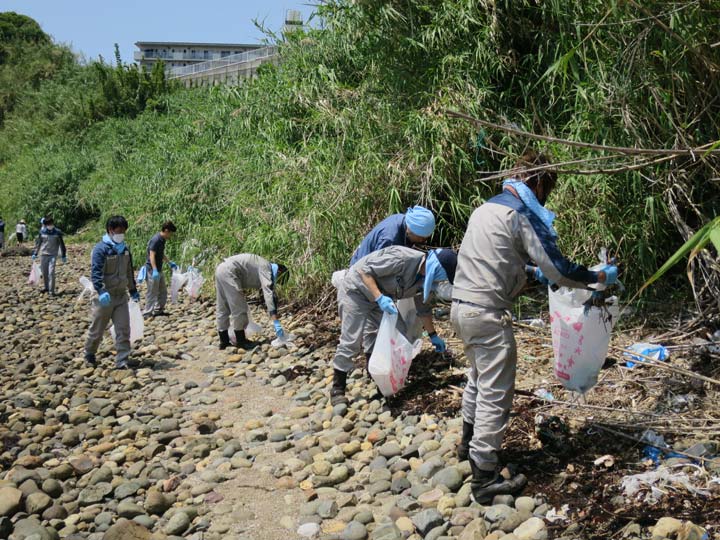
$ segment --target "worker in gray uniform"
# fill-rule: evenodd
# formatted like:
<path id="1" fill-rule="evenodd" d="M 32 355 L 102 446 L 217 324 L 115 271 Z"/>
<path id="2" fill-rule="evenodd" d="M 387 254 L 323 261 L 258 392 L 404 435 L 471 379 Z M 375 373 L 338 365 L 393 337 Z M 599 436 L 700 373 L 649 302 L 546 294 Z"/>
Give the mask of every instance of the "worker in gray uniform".
<path id="1" fill-rule="evenodd" d="M 613 284 L 617 279 L 617 267 L 609 264 L 597 273 L 564 258 L 557 247 L 556 234 L 552 223 L 555 215 L 543 207 L 556 182 L 556 175 L 541 168 L 549 163 L 545 157 L 529 150 L 516 164 L 514 176 L 504 182 L 502 193 L 492 198 L 473 212 L 460 248 L 452 298 L 451 319 L 457 334 L 463 341 L 470 367 L 462 401 L 463 435 L 457 452 L 460 460 L 469 459 L 472 471 L 472 491 L 475 501 L 482 504 L 492 500 L 495 495 L 513 493 L 522 489 L 527 481 L 523 474 L 505 480 L 499 473 L 498 454 L 508 422 L 513 399 L 517 357 L 510 310 L 514 299 L 526 285 L 526 264 L 531 261 L 539 267 L 534 276 L 541 282 L 553 282 L 563 286 L 581 288 L 594 283 Z"/>
<path id="2" fill-rule="evenodd" d="M 167 262 L 172 270 L 176 269 L 177 265 L 165 256 L 165 244 L 177 230 L 175 225 L 171 221 L 167 221 L 161 225 L 161 231 L 155 234 L 148 243 L 146 253 L 146 261 L 147 289 L 145 305 L 143 311 L 145 317 L 165 315 L 164 309 L 167 301 L 167 288 L 165 278 L 163 272 L 163 263 Z"/>
<path id="3" fill-rule="evenodd" d="M 116 369 L 128 368 L 131 349 L 130 336 L 130 319 L 128 305 L 128 291 L 133 300 L 140 301 L 136 286 L 133 271 L 132 255 L 125 242 L 125 234 L 128 228 L 128 221 L 122 216 L 113 216 L 106 222 L 106 233 L 93 249 L 91 261 L 91 281 L 98 296 L 93 301 L 91 311 L 91 321 L 85 346 L 85 362 L 96 366 L 96 352 L 111 320 L 115 329 Z"/>
<path id="4" fill-rule="evenodd" d="M 247 339 L 244 331 L 249 321 L 248 314 L 249 307 L 245 298 L 244 289 L 261 289 L 277 337 L 284 337 L 284 331 L 278 317 L 278 302 L 276 292 L 276 284 L 286 281 L 289 274 L 287 268 L 283 265 L 270 262 L 259 255 L 251 254 L 240 254 L 227 258 L 218 265 L 215 272 L 217 329 L 220 341 L 220 349 L 224 349 L 231 345 L 229 335 L 230 319 L 232 319 L 237 348 L 251 349 L 258 344 Z"/>
<path id="5" fill-rule="evenodd" d="M 353 265 L 338 289 L 337 297 L 339 313 L 341 320 L 341 335 L 333 362 L 334 372 L 330 395 L 333 406 L 347 401 L 345 394 L 348 374 L 354 369 L 354 358 L 362 351 L 364 330 L 367 320 L 372 319 L 377 326 L 384 312 L 394 314 L 399 313 L 393 301 L 404 298 L 414 298 L 418 315 L 436 350 L 441 352 L 446 350 L 446 343 L 436 334 L 432 319 L 432 314 L 428 301 L 433 290 L 440 281 L 454 281 L 457 254 L 449 249 L 436 249 L 427 253 L 403 246 L 390 246 L 366 255 Z M 402 331 L 403 322 L 399 321 Z"/>
<path id="6" fill-rule="evenodd" d="M 36 240 L 32 256 L 33 261 L 40 256 L 40 265 L 44 283 L 43 293 L 55 294 L 55 276 L 56 260 L 59 252 L 63 263 L 67 263 L 66 248 L 64 242 L 62 231 L 55 226 L 53 218 L 49 216 L 43 217 L 43 224 Z"/>

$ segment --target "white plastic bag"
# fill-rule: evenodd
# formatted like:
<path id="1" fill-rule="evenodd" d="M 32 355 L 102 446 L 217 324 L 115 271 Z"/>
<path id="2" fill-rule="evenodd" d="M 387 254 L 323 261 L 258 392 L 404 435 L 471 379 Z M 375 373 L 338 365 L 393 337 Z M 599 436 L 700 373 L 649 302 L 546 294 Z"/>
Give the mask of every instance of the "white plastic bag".
<path id="1" fill-rule="evenodd" d="M 275 348 L 286 346 L 291 343 L 296 339 L 295 335 L 286 331 L 282 337 L 278 337 L 271 342 L 271 346 Z"/>
<path id="2" fill-rule="evenodd" d="M 90 298 L 94 298 L 97 294 L 92 283 L 89 278 L 83 275 L 79 279 L 80 284 L 82 285 L 83 289 L 76 301 L 76 305 L 80 303 L 85 296 L 89 296 Z"/>
<path id="3" fill-rule="evenodd" d="M 378 332 L 375 346 L 369 364 L 369 372 L 384 396 L 392 395 L 403 389 L 413 359 L 420 351 L 423 342 L 419 339 L 412 343 L 405 338 L 397 329 L 398 314 L 392 315 L 384 313 Z"/>
<path id="4" fill-rule="evenodd" d="M 198 269 L 193 266 L 188 267 L 186 275 L 188 276 L 185 288 L 186 291 L 191 298 L 194 299 L 198 298 L 201 289 L 205 281 L 204 277 L 203 277 Z"/>
<path id="5" fill-rule="evenodd" d="M 140 306 L 137 301 L 131 300 L 128 303 L 130 323 L 130 342 L 134 343 L 141 340 L 144 335 L 144 320 Z M 116 337 L 115 332 L 114 325 L 111 325 L 110 332 L 114 342 Z"/>
<path id="6" fill-rule="evenodd" d="M 336 271 L 332 274 L 331 281 L 332 284 L 337 290 L 348 273 L 348 269 L 344 269 Z"/>
<path id="7" fill-rule="evenodd" d="M 136 281 L 138 284 L 142 283 L 146 280 L 147 276 L 147 269 L 146 265 L 142 265 L 138 272 L 136 277 Z"/>
<path id="8" fill-rule="evenodd" d="M 28 285 L 35 286 L 39 284 L 42 278 L 42 274 L 40 264 L 36 262 L 33 262 L 28 280 Z"/>
<path id="9" fill-rule="evenodd" d="M 619 308 L 615 297 L 610 298 L 604 308 L 592 306 L 588 308 L 583 304 L 591 298 L 592 291 L 581 289 L 572 289 L 561 287 L 557 292 L 549 288 L 549 300 L 555 375 L 567 389 L 584 393 L 596 384 L 599 372 L 606 359 L 612 329 L 619 316 Z"/>
<path id="10" fill-rule="evenodd" d="M 256 335 L 261 333 L 263 329 L 260 325 L 254 322 L 251 315 L 251 311 L 248 309 L 247 315 L 248 323 L 245 328 L 245 336 L 249 339 Z"/>
<path id="11" fill-rule="evenodd" d="M 189 278 L 190 272 L 182 273 L 179 268 L 175 268 L 172 272 L 171 283 L 171 303 L 176 304 L 178 300 L 178 296 L 181 289 L 187 282 Z"/>

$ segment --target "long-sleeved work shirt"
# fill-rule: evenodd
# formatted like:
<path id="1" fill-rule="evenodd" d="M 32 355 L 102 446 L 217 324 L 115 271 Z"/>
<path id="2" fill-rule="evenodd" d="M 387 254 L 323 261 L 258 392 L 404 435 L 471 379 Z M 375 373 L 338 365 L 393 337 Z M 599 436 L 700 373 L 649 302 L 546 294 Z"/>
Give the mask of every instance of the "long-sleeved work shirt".
<path id="1" fill-rule="evenodd" d="M 547 279 L 562 286 L 581 288 L 598 281 L 598 273 L 571 262 L 562 255 L 553 236 L 547 226 L 516 197 L 509 191 L 505 190 L 475 210 L 471 216 L 459 251 L 457 267 L 453 288 L 453 299 L 468 302 L 491 309 L 509 309 L 514 299 L 526 284 L 525 266 L 530 259 L 541 269 Z"/>
<path id="2" fill-rule="evenodd" d="M 55 227 L 51 230 L 43 227 L 38 235 L 33 252 L 34 255 L 56 257 L 57 257 L 59 251 L 62 257 L 66 257 L 66 248 L 64 242 L 62 231 Z"/>
<path id="3" fill-rule="evenodd" d="M 376 300 L 363 281 L 361 273 L 371 276 L 375 281 L 381 293 L 395 300 L 406 298 L 413 298 L 419 316 L 427 315 L 431 313 L 429 306 L 423 302 L 423 295 L 424 275 L 420 275 L 420 269 L 425 258 L 425 253 L 414 249 L 402 246 L 390 246 L 371 253 L 362 258 L 350 268 L 344 282 L 346 293 L 354 290 L 360 292 L 370 303 Z"/>
<path id="4" fill-rule="evenodd" d="M 412 242 L 407 238 L 407 230 L 405 220 L 405 214 L 393 214 L 382 221 L 378 224 L 367 234 L 353 254 L 350 263 L 351 266 L 367 255 L 381 249 L 391 246 L 403 246 L 408 247 L 412 246 Z"/>
<path id="5" fill-rule="evenodd" d="M 258 289 L 262 291 L 266 306 L 270 315 L 277 315 L 278 307 L 278 302 L 275 290 L 275 284 L 272 272 L 271 263 L 259 255 L 251 254 L 239 254 L 225 259 L 220 265 L 224 267 L 223 270 L 227 271 L 242 289 Z"/>
<path id="6" fill-rule="evenodd" d="M 132 295 L 137 291 L 134 276 L 132 258 L 129 248 L 125 247 L 122 253 L 118 253 L 114 246 L 102 240 L 94 246 L 91 258 L 91 280 L 96 291 L 100 294 L 108 292 L 115 297 L 125 294 L 129 291 Z"/>

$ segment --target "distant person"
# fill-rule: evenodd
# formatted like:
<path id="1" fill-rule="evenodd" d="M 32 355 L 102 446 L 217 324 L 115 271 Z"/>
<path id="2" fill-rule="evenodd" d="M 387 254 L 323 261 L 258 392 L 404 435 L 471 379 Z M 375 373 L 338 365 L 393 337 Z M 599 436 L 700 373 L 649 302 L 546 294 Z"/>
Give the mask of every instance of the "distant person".
<path id="1" fill-rule="evenodd" d="M 116 369 L 125 369 L 129 367 L 128 363 L 131 351 L 130 332 L 130 319 L 128 305 L 128 291 L 132 300 L 139 301 L 133 271 L 132 257 L 129 249 L 125 243 L 125 234 L 128 228 L 128 221 L 122 216 L 113 216 L 106 222 L 106 233 L 93 249 L 91 261 L 91 280 L 98 297 L 93 300 L 90 325 L 85 346 L 85 361 L 95 367 L 97 350 L 107 329 L 108 324 L 111 320 L 115 329 L 116 365 Z"/>
<path id="2" fill-rule="evenodd" d="M 27 237 L 27 228 L 24 220 L 21 219 L 16 226 L 16 237 L 18 244 L 22 244 Z"/>
<path id="3" fill-rule="evenodd" d="M 167 288 L 165 278 L 162 272 L 164 262 L 168 263 L 173 271 L 178 266 L 168 259 L 165 255 L 165 244 L 177 230 L 175 225 L 171 221 L 167 221 L 161 225 L 161 231 L 154 235 L 150 240 L 147 246 L 146 270 L 147 276 L 147 286 L 146 301 L 143 313 L 145 317 L 165 315 L 164 309 L 167 301 Z"/>
<path id="4" fill-rule="evenodd" d="M 4 243 L 5 227 L 5 223 L 2 217 L 0 217 L 0 250 L 4 248 Z"/>
<path id="5" fill-rule="evenodd" d="M 339 314 L 341 319 L 341 334 L 333 362 L 334 371 L 330 397 L 332 406 L 348 402 L 345 395 L 348 375 L 354 368 L 354 357 L 362 350 L 364 331 L 367 322 L 371 321 L 378 327 L 384 312 L 391 314 L 399 313 L 394 301 L 405 298 L 413 298 L 420 319 L 436 351 L 446 352 L 446 342 L 437 335 L 433 323 L 429 300 L 438 283 L 445 281 L 454 282 L 457 255 L 452 249 L 435 249 L 428 253 L 402 246 L 390 246 L 367 255 L 352 266 L 338 289 L 337 298 Z M 405 331 L 404 323 L 399 319 L 399 330 Z"/>
<path id="6" fill-rule="evenodd" d="M 275 286 L 280 282 L 285 282 L 289 274 L 287 269 L 284 265 L 272 263 L 257 255 L 251 254 L 240 254 L 227 258 L 218 265 L 215 272 L 216 292 L 217 327 L 221 350 L 230 346 L 229 330 L 231 319 L 237 347 L 250 350 L 258 344 L 248 340 L 244 331 L 249 321 L 248 314 L 249 308 L 242 289 L 258 289 L 262 291 L 266 306 L 278 338 L 284 337 L 284 331 L 278 318 L 278 303 Z"/>
<path id="7" fill-rule="evenodd" d="M 63 263 L 67 263 L 66 250 L 62 231 L 55 226 L 53 218 L 48 216 L 43 219 L 43 225 L 37 237 L 31 259 L 35 260 L 39 255 L 41 270 L 44 281 L 43 293 L 55 294 L 55 274 L 56 260 L 59 252 Z"/>
<path id="8" fill-rule="evenodd" d="M 549 163 L 545 157 L 530 150 L 519 159 L 515 167 L 515 175 L 503 182 L 503 191 L 473 211 L 459 251 L 451 312 L 451 320 L 457 335 L 463 340 L 464 348 L 470 367 L 462 401 L 463 433 L 457 454 L 460 460 L 468 459 L 472 471 L 471 490 L 476 503 L 485 504 L 493 500 L 494 496 L 514 493 L 522 489 L 527 481 L 523 474 L 506 480 L 499 473 L 500 465 L 498 455 L 509 420 L 513 400 L 517 358 L 516 344 L 513 333 L 511 311 L 514 300 L 526 284 L 526 263 L 533 261 L 539 269 L 534 272 L 535 279 L 543 283 L 553 282 L 563 286 L 581 288 L 593 283 L 614 284 L 617 278 L 617 267 L 608 264 L 599 272 L 591 271 L 566 259 L 557 247 L 557 235 L 553 226 L 555 215 L 544 207 L 547 198 L 555 187 L 556 177 L 554 172 L 538 169 Z"/>

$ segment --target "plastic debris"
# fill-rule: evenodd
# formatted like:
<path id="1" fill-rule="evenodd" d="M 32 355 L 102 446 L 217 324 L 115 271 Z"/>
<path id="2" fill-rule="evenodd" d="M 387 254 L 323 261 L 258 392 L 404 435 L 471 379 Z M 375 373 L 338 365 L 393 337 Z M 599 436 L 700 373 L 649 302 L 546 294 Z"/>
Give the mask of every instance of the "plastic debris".
<path id="1" fill-rule="evenodd" d="M 647 343 L 636 343 L 626 349 L 629 352 L 624 352 L 623 355 L 632 359 L 633 360 L 626 360 L 626 367 L 633 368 L 636 364 L 636 362 L 645 362 L 646 360 L 640 356 L 632 355 L 633 352 L 661 361 L 666 360 L 669 356 L 668 350 L 662 345 Z"/>
<path id="2" fill-rule="evenodd" d="M 566 522 L 570 520 L 569 515 L 570 509 L 568 504 L 563 504 L 559 511 L 554 507 L 549 510 L 544 518 L 551 523 L 562 522 Z"/>
<path id="3" fill-rule="evenodd" d="M 533 395 L 547 401 L 554 401 L 555 398 L 551 392 L 544 388 L 539 388 L 533 392 Z"/>
<path id="4" fill-rule="evenodd" d="M 624 477 L 621 482 L 621 488 L 627 497 L 640 499 L 643 494 L 642 500 L 651 504 L 659 501 L 671 490 L 677 490 L 682 487 L 689 492 L 698 495 L 707 496 L 711 493 L 708 490 L 696 487 L 691 480 L 701 480 L 704 474 L 700 468 L 691 476 L 684 472 L 673 472 L 673 467 L 663 465 L 652 471 Z M 674 467 L 688 467 L 688 464 L 681 464 Z"/>
<path id="5" fill-rule="evenodd" d="M 686 457 L 671 450 L 667 443 L 662 435 L 657 434 L 654 430 L 648 429 L 643 434 L 641 440 L 649 444 L 643 448 L 643 457 L 650 460 L 656 465 L 664 458 L 678 457 L 682 458 Z"/>
<path id="6" fill-rule="evenodd" d="M 518 322 L 520 322 L 529 326 L 536 328 L 544 328 L 547 326 L 546 324 L 542 319 L 538 318 L 534 318 L 532 319 L 525 319 Z"/>
<path id="7" fill-rule="evenodd" d="M 295 334 L 285 332 L 283 336 L 275 339 L 271 342 L 271 347 L 277 348 L 285 346 L 293 342 L 296 338 Z"/>
<path id="8" fill-rule="evenodd" d="M 615 463 L 614 456 L 608 454 L 598 458 L 593 462 L 596 467 L 601 465 L 607 468 L 611 468 Z"/>

